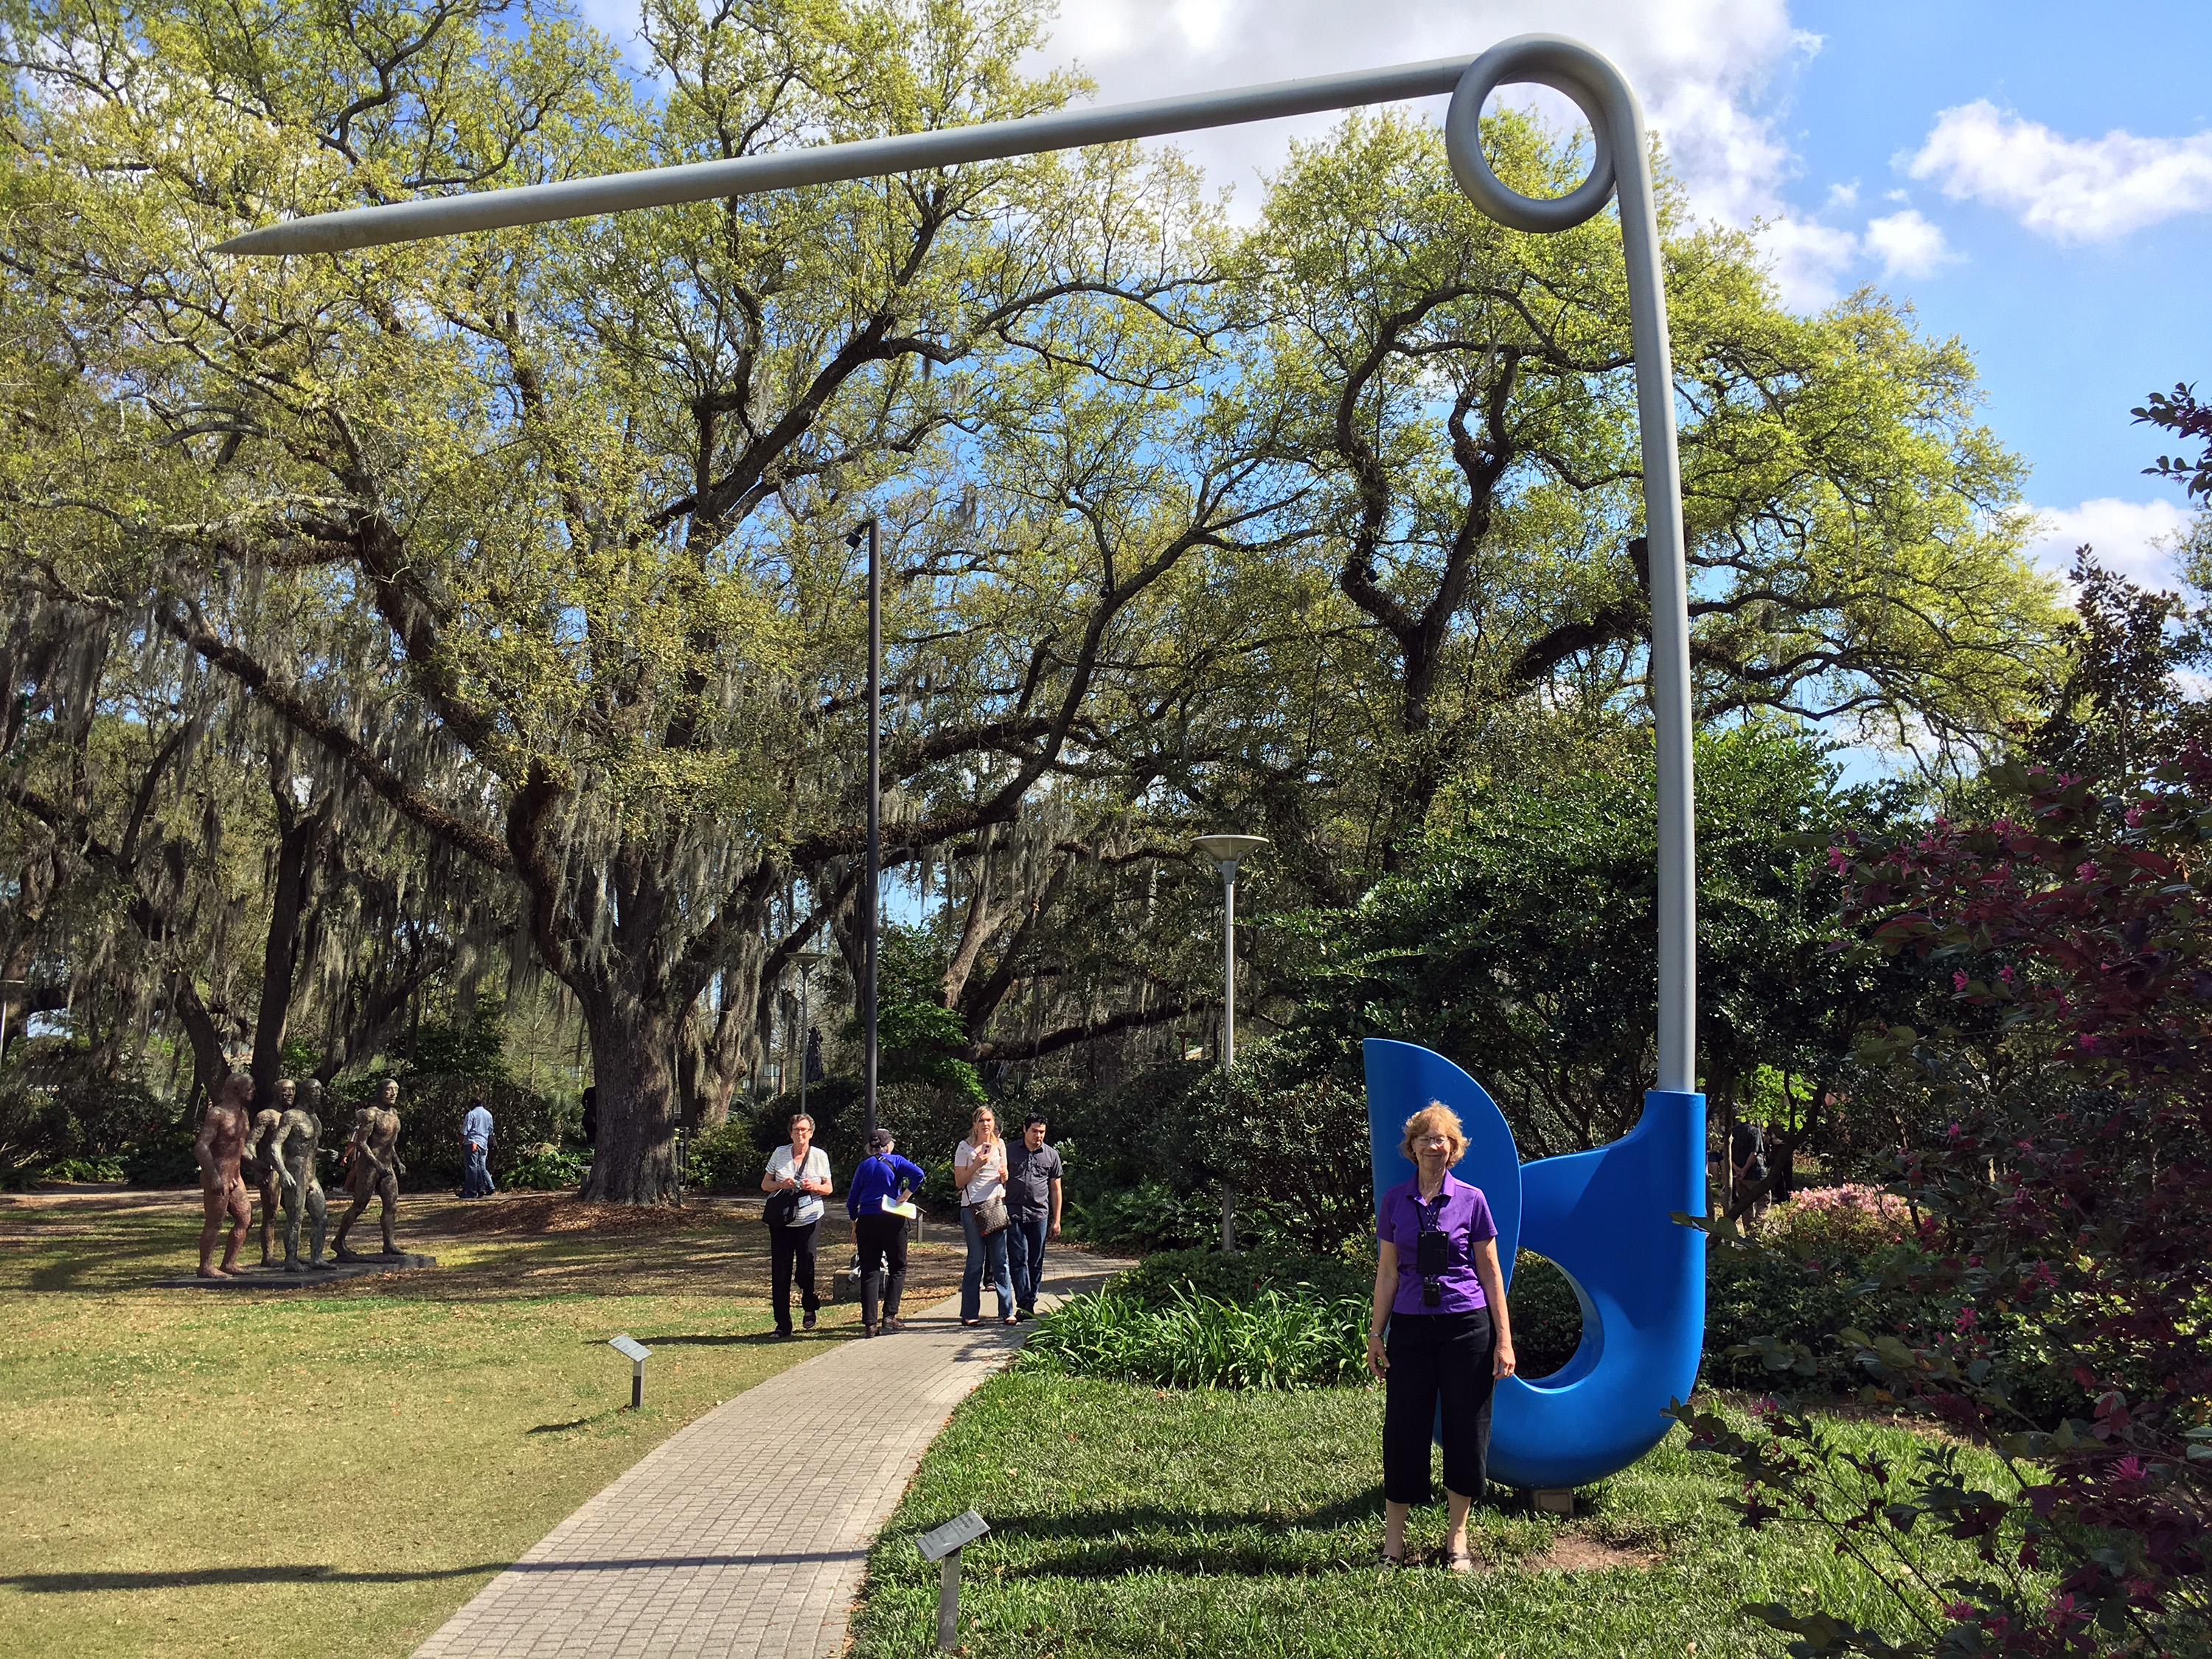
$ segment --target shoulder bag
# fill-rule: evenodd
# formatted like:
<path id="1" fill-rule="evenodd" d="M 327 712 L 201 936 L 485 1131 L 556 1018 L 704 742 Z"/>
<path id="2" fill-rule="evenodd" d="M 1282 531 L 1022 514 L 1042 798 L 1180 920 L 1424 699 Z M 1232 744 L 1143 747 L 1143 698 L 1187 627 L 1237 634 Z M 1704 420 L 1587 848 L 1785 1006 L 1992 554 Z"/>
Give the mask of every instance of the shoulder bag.
<path id="1" fill-rule="evenodd" d="M 806 1195 L 795 1188 L 770 1194 L 764 1203 L 762 1216 L 763 1222 L 770 1227 L 787 1227 L 796 1224 L 795 1218 L 798 1208 Z M 805 1170 L 805 1160 L 797 1164 L 797 1172 L 803 1179 Z"/>
<path id="2" fill-rule="evenodd" d="M 975 1217 L 979 1235 L 987 1237 L 1005 1231 L 1010 1224 L 1010 1217 L 1002 1194 L 970 1206 Z M 997 1161 L 1003 1161 L 1006 1156 L 1002 1145 Z"/>

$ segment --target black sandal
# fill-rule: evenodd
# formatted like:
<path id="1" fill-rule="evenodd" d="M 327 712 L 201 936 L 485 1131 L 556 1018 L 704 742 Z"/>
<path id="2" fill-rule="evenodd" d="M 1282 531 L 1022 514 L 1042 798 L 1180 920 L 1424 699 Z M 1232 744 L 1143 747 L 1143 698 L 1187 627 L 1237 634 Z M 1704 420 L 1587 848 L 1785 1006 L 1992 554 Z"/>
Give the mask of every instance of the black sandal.
<path id="1" fill-rule="evenodd" d="M 1407 1559 L 1403 1553 L 1394 1555 L 1378 1545 L 1376 1553 L 1376 1559 L 1379 1564 L 1385 1568 L 1404 1568 L 1407 1565 Z"/>

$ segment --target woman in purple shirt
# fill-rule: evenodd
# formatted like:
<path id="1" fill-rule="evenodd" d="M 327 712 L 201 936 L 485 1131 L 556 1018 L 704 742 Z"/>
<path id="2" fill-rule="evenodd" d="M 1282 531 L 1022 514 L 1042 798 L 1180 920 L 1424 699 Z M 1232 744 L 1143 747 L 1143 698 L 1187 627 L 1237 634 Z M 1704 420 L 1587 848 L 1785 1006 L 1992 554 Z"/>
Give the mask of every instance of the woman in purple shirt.
<path id="1" fill-rule="evenodd" d="M 1383 1438 L 1385 1532 L 1380 1556 L 1386 1564 L 1404 1565 L 1406 1519 L 1411 1506 L 1429 1502 L 1431 1430 L 1440 1416 L 1443 1470 L 1449 1516 L 1444 1563 L 1455 1571 L 1473 1571 L 1465 1532 L 1471 1502 L 1484 1493 L 1494 1381 L 1516 1371 L 1516 1361 L 1491 1212 L 1483 1192 L 1449 1174 L 1468 1146 L 1459 1118 L 1441 1103 L 1433 1103 L 1407 1121 L 1402 1150 L 1417 1164 L 1417 1176 L 1382 1194 L 1377 1224 L 1378 1261 L 1368 1345 L 1369 1367 L 1387 1386 Z"/>

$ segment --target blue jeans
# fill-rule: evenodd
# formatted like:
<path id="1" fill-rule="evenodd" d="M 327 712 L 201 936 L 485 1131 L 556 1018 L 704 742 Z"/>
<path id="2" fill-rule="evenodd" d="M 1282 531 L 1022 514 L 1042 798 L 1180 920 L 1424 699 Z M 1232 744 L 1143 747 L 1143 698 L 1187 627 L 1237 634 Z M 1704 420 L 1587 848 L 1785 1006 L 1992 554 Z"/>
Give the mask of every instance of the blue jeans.
<path id="1" fill-rule="evenodd" d="M 999 1316 L 1002 1320 L 1012 1316 L 1016 1306 L 1008 1261 L 1008 1237 L 1012 1227 L 987 1237 L 980 1233 L 973 1206 L 963 1204 L 960 1209 L 968 1251 L 961 1288 L 961 1318 L 967 1322 L 980 1317 L 982 1283 L 987 1264 L 999 1303 Z"/>
<path id="2" fill-rule="evenodd" d="M 463 1191 L 465 1197 L 477 1198 L 493 1195 L 496 1190 L 488 1168 L 488 1149 L 483 1144 L 471 1142 L 466 1146 L 466 1167 Z"/>
<path id="3" fill-rule="evenodd" d="M 1049 1223 L 1048 1213 L 1039 1212 L 1033 1214 L 1015 1213 L 1007 1230 L 1012 1273 L 1016 1303 L 1020 1310 L 1034 1310 L 1041 1279 Z"/>

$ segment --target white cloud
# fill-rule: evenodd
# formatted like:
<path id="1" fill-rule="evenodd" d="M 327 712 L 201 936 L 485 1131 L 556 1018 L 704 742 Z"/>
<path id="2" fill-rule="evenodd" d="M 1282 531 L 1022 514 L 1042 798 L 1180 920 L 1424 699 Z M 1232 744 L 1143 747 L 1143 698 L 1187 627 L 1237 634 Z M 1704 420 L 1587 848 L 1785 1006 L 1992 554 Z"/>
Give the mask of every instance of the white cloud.
<path id="1" fill-rule="evenodd" d="M 1784 303 L 1801 310 L 1815 310 L 1834 300 L 1842 291 L 1842 276 L 1859 253 L 1859 240 L 1854 234 L 1809 219 L 1784 215 L 1760 224 L 1756 239 L 1767 258 Z"/>
<path id="2" fill-rule="evenodd" d="M 1926 142 L 1908 164 L 1911 177 L 1938 179 L 1947 197 L 1975 199 L 2012 213 L 2030 229 L 2064 244 L 2109 240 L 2177 215 L 2212 210 L 2212 132 L 2182 139 L 2142 138 L 2118 129 L 2096 140 L 2068 139 L 2041 125 L 1978 101 L 1942 112 Z"/>
<path id="3" fill-rule="evenodd" d="M 1863 240 L 1868 252 L 1883 259 L 1886 276 L 1925 276 L 1959 257 L 1948 246 L 1941 228 L 1925 219 L 1917 210 L 1909 210 L 1869 221 Z"/>
<path id="4" fill-rule="evenodd" d="M 2173 549 L 2187 536 L 2192 515 L 2171 501 L 2156 499 L 2137 501 L 2099 497 L 2071 508 L 2040 509 L 2039 538 L 2027 550 L 2035 562 L 2052 574 L 2064 575 L 2078 547 L 2089 544 L 2100 564 L 2144 586 L 2174 589 L 2179 573 Z"/>
<path id="5" fill-rule="evenodd" d="M 1859 193 L 1859 186 L 1856 180 L 1847 184 L 1836 184 L 1830 187 L 1826 205 L 1827 210 L 1833 211 L 1849 210 L 1856 205 Z"/>

